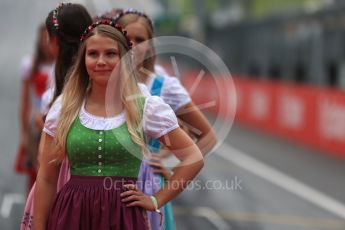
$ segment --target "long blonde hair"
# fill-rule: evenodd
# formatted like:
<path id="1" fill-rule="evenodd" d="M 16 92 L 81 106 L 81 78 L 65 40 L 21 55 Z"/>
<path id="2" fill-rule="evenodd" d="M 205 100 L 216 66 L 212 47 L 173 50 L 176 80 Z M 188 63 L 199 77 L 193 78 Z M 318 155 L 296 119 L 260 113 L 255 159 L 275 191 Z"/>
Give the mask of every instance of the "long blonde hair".
<path id="1" fill-rule="evenodd" d="M 146 151 L 144 136 L 141 123 L 142 119 L 142 101 L 140 97 L 141 92 L 138 86 L 137 78 L 138 74 L 133 68 L 134 65 L 132 59 L 131 54 L 126 52 L 131 52 L 124 35 L 118 30 L 108 25 L 103 25 L 101 24 L 94 28 L 90 33 L 88 37 L 90 37 L 97 34 L 108 37 L 116 41 L 118 44 L 121 59 L 120 64 L 120 77 L 121 75 L 120 88 L 121 100 L 124 106 L 126 113 L 126 120 L 129 132 L 133 141 L 141 147 L 145 154 Z M 58 149 L 57 153 L 59 161 L 65 157 L 67 147 L 67 136 L 72 124 L 77 117 L 79 113 L 85 97 L 90 89 L 90 83 L 88 74 L 86 69 L 85 62 L 86 45 L 87 39 L 81 44 L 75 64 L 70 71 L 70 75 L 63 91 L 62 104 L 56 137 L 56 145 Z"/>
<path id="2" fill-rule="evenodd" d="M 154 35 L 153 28 L 152 28 L 148 19 L 143 16 L 139 15 L 135 13 L 127 13 L 129 14 L 124 14 L 124 15 L 117 19 L 117 24 L 118 23 L 124 28 L 129 24 L 136 22 L 140 22 L 145 28 L 148 34 L 149 39 L 152 41 L 153 35 Z M 152 43 L 150 47 L 150 48 L 146 54 L 145 59 L 143 63 L 143 67 L 147 70 L 153 73 L 154 73 L 154 68 L 156 56 L 155 49 Z"/>

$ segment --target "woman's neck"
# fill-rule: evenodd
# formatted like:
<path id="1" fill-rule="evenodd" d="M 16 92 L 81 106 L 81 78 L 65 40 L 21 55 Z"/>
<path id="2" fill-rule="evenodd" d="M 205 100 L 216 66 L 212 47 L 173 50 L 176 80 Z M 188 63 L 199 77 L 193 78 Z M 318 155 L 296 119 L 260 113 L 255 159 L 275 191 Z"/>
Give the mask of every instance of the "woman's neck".
<path id="1" fill-rule="evenodd" d="M 123 106 L 120 93 L 119 90 L 111 90 L 107 89 L 107 86 L 92 84 L 90 92 L 88 94 L 86 101 L 86 109 L 91 113 L 96 115 L 100 115 L 105 117 L 109 117 L 117 115 L 123 111 Z"/>

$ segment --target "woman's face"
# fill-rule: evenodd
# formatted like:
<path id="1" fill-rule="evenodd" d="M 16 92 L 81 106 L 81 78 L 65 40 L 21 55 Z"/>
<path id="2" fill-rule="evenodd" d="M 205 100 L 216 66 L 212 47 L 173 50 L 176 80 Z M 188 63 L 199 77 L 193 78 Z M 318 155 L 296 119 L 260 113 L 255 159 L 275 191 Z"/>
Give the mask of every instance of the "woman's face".
<path id="1" fill-rule="evenodd" d="M 93 84 L 101 85 L 105 87 L 114 69 L 120 61 L 120 54 L 119 50 L 118 43 L 112 39 L 108 37 L 97 34 L 87 39 L 86 44 L 85 63 L 88 75 Z M 116 76 L 119 75 L 115 73 Z"/>
<path id="2" fill-rule="evenodd" d="M 141 67 L 143 62 L 145 59 L 146 53 L 150 50 L 150 46 L 147 41 L 146 43 L 145 41 L 149 40 L 149 35 L 147 30 L 143 23 L 144 22 L 138 21 L 131 23 L 123 28 L 127 31 L 127 35 L 133 44 L 134 58 L 135 63 L 137 67 Z"/>

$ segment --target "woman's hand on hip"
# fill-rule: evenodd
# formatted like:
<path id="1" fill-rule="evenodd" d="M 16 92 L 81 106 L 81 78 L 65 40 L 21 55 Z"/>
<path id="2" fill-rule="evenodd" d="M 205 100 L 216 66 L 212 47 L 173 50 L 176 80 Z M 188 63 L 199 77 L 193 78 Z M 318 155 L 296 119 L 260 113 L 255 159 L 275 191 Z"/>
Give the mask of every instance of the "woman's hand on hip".
<path id="1" fill-rule="evenodd" d="M 125 205 L 128 207 L 133 207 L 137 206 L 149 211 L 155 211 L 155 208 L 150 196 L 145 195 L 143 192 L 137 189 L 136 185 L 132 184 L 128 184 L 123 186 L 127 191 L 120 193 L 121 201 L 127 204 Z"/>

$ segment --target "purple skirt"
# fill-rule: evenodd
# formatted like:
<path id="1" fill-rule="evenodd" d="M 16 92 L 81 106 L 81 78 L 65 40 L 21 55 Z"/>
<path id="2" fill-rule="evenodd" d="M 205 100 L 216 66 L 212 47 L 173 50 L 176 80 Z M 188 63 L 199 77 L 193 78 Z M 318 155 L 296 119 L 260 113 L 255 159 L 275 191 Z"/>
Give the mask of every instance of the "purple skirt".
<path id="1" fill-rule="evenodd" d="M 48 221 L 48 230 L 67 230 L 71 229 L 76 230 L 140 230 L 149 229 L 147 220 L 146 213 L 141 207 L 128 207 L 121 201 L 120 194 L 124 191 L 122 187 L 125 184 L 135 184 L 137 179 L 129 177 L 114 177 L 92 176 L 71 176 L 71 178 L 63 188 L 59 192 L 54 200 Z"/>

